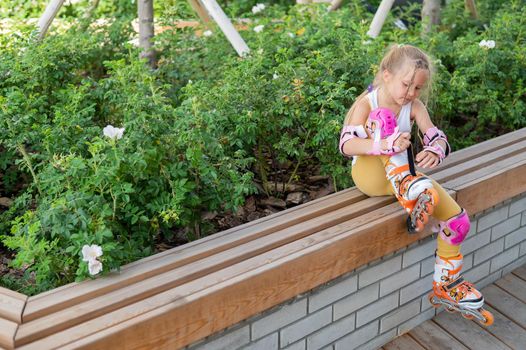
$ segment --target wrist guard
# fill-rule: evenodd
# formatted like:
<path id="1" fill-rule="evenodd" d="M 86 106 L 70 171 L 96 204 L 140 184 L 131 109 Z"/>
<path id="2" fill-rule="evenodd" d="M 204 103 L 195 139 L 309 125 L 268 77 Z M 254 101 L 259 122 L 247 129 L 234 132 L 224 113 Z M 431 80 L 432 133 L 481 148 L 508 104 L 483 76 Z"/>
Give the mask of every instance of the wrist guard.
<path id="1" fill-rule="evenodd" d="M 436 127 L 432 127 L 425 132 L 423 140 L 424 146 L 424 151 L 428 151 L 435 154 L 439 157 L 439 164 L 451 153 L 451 149 L 446 136 L 441 130 Z M 445 144 L 445 148 L 437 141 L 442 140 Z"/>

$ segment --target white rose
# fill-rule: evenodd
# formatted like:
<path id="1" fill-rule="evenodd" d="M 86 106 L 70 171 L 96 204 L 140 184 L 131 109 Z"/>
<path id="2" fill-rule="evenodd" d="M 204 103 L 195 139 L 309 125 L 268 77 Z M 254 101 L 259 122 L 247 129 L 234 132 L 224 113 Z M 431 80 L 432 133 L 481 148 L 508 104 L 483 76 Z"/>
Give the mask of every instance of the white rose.
<path id="1" fill-rule="evenodd" d="M 111 139 L 121 139 L 125 130 L 125 128 L 116 128 L 111 125 L 107 125 L 103 130 L 103 132 L 104 136 L 108 137 Z"/>
<path id="2" fill-rule="evenodd" d="M 84 245 L 82 249 L 83 261 L 87 261 L 88 262 L 94 260 L 99 257 L 103 255 L 102 249 L 99 245 L 92 244 L 91 246 L 87 245 Z"/>
<path id="3" fill-rule="evenodd" d="M 102 271 L 102 264 L 100 261 L 96 260 L 90 260 L 88 263 L 88 267 L 90 275 L 95 275 Z"/>
<path id="4" fill-rule="evenodd" d="M 258 4 L 252 7 L 252 13 L 255 14 L 256 14 L 264 10 L 267 7 L 262 3 L 258 3 Z"/>

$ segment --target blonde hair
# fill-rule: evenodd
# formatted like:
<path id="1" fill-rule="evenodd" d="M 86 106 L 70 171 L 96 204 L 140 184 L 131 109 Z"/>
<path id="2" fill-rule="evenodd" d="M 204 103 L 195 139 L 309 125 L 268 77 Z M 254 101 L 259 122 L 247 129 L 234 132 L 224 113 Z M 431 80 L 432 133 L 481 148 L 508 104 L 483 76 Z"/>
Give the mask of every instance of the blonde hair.
<path id="1" fill-rule="evenodd" d="M 425 85 L 422 90 L 420 98 L 426 105 L 429 97 L 429 91 L 432 84 L 432 76 L 434 71 L 431 60 L 427 54 L 420 49 L 414 46 L 405 44 L 392 44 L 388 49 L 380 63 L 378 72 L 376 74 L 372 86 L 374 88 L 381 86 L 383 83 L 383 72 L 387 70 L 392 73 L 394 73 L 401 69 L 406 63 L 414 65 L 413 78 L 417 69 L 423 69 L 428 71 L 429 75 Z M 348 124 L 357 102 L 369 92 L 366 90 L 356 99 L 346 116 L 344 124 Z"/>

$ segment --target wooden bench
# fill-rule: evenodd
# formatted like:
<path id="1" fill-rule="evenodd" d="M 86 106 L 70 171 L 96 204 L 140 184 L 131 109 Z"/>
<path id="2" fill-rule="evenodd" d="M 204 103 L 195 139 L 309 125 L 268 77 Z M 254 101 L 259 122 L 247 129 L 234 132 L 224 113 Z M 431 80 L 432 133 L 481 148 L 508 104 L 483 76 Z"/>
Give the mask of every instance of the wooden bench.
<path id="1" fill-rule="evenodd" d="M 393 197 L 367 197 L 354 187 L 305 204 L 161 253 L 124 266 L 120 273 L 113 273 L 106 277 L 67 285 L 30 298 L 0 288 L 0 346 L 10 349 L 85 348 L 93 349 L 134 348 L 180 348 L 283 302 L 431 234 L 430 230 L 414 235 L 407 234 L 404 213 Z M 446 188 L 453 197 L 472 215 L 526 191 L 526 128 L 453 153 L 444 164 L 427 173 Z"/>

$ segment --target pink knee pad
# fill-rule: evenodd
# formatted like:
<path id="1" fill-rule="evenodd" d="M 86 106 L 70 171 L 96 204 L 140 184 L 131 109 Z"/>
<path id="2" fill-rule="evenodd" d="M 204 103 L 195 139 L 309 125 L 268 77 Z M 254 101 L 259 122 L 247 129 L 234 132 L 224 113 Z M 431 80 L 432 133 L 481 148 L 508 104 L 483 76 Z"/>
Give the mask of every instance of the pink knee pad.
<path id="1" fill-rule="evenodd" d="M 462 209 L 461 213 L 451 218 L 446 222 L 440 222 L 440 235 L 443 240 L 448 243 L 452 245 L 460 245 L 465 239 L 470 229 L 470 221 L 466 211 Z M 450 234 L 447 234 L 443 228 L 447 228 Z"/>

